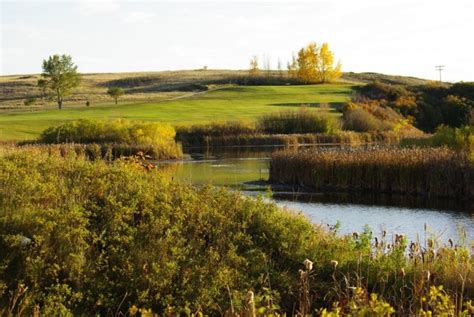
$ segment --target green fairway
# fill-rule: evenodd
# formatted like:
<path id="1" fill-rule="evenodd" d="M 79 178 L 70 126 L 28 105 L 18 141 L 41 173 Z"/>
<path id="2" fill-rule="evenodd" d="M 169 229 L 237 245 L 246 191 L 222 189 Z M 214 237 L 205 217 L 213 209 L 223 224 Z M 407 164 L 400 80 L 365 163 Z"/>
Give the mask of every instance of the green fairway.
<path id="1" fill-rule="evenodd" d="M 124 118 L 132 120 L 138 120 L 167 122 L 177 126 L 183 125 L 207 123 L 215 121 L 242 120 L 253 120 L 258 116 L 265 113 L 293 108 L 305 104 L 316 105 L 320 103 L 326 103 L 332 105 L 347 101 L 352 90 L 350 85 L 335 84 L 333 85 L 286 86 L 242 86 L 219 89 L 180 99 L 166 101 L 131 103 L 130 102 L 117 105 L 106 104 L 96 106 L 79 108 L 75 107 L 68 109 L 66 104 L 64 110 L 40 110 L 28 112 L 12 111 L 0 112 L 0 140 L 16 140 L 33 139 L 43 130 L 48 127 L 68 120 L 85 119 L 109 119 Z"/>

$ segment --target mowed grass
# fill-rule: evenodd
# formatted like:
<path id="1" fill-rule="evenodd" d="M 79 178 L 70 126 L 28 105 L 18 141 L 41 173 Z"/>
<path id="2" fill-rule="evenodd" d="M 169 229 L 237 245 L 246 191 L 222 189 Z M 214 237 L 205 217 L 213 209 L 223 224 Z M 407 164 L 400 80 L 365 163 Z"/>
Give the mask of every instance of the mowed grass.
<path id="1" fill-rule="evenodd" d="M 177 126 L 197 124 L 202 124 L 219 121 L 238 120 L 251 121 L 262 114 L 294 108 L 307 104 L 320 111 L 328 111 L 338 115 L 334 108 L 339 104 L 348 100 L 353 86 L 342 84 L 334 84 L 330 85 L 284 86 L 234 86 L 196 94 L 185 98 L 165 101 L 125 102 L 114 105 L 110 103 L 79 108 L 78 107 L 68 108 L 67 101 L 63 110 L 51 109 L 26 112 L 22 111 L 6 111 L 0 112 L 0 141 L 34 139 L 46 128 L 64 121 L 82 119 L 112 119 L 123 118 L 134 120 L 166 122 Z M 329 104 L 330 107 L 319 108 L 319 104 Z"/>

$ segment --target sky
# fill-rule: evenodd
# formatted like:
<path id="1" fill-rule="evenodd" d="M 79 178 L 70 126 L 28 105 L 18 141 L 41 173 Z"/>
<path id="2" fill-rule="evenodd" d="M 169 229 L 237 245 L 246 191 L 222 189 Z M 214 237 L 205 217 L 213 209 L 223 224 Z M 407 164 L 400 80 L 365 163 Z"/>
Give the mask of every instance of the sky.
<path id="1" fill-rule="evenodd" d="M 213 69 L 248 69 L 250 56 L 268 57 L 274 69 L 279 59 L 285 66 L 293 52 L 313 41 L 319 43 L 327 42 L 345 71 L 362 72 L 376 72 L 433 79 L 440 78 L 434 66 L 444 64 L 443 81 L 474 81 L 474 0 L 376 0 L 248 1 L 187 1 L 75 0 L 66 1 L 0 0 L 1 19 L 0 28 L 0 75 L 40 73 L 42 60 L 53 54 L 70 54 L 82 73 L 149 71 L 208 68 Z"/>

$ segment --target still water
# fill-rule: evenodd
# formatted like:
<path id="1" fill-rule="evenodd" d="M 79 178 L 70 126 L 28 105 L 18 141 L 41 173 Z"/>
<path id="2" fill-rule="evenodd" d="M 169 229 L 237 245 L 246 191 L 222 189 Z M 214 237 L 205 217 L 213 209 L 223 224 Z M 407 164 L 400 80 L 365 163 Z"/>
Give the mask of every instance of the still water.
<path id="1" fill-rule="evenodd" d="M 289 190 L 274 188 L 271 200 L 280 206 L 304 213 L 313 223 L 331 227 L 339 223 L 339 232 L 343 234 L 361 231 L 368 225 L 376 236 L 385 230 L 391 235 L 398 233 L 406 234 L 410 240 L 423 242 L 426 238 L 436 237 L 439 241 L 446 241 L 450 238 L 456 241 L 465 240 L 474 242 L 474 211 L 468 207 L 457 205 L 455 201 L 439 200 L 423 200 L 401 196 L 345 194 L 302 193 Z M 265 193 L 266 187 L 263 181 L 268 179 L 269 156 L 273 149 L 252 150 L 243 148 L 237 148 L 230 151 L 220 152 L 204 152 L 191 151 L 184 161 L 163 163 L 161 167 L 168 175 L 178 181 L 188 182 L 199 185 L 210 184 L 235 188 L 250 196 Z"/>

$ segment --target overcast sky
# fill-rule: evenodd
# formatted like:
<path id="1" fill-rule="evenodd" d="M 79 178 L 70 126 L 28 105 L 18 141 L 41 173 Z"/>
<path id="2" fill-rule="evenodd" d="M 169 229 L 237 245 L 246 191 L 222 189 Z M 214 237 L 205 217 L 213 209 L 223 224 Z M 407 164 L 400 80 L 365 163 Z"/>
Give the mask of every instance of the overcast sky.
<path id="1" fill-rule="evenodd" d="M 43 59 L 53 54 L 70 54 L 81 72 L 151 71 L 201 68 L 206 64 L 209 68 L 230 69 L 247 69 L 251 55 L 269 56 L 275 69 L 279 58 L 285 66 L 292 53 L 312 41 L 319 43 L 328 42 L 335 55 L 342 63 L 344 71 L 361 72 L 365 71 L 414 76 L 432 79 L 437 79 L 436 65 L 445 65 L 444 78 L 449 81 L 474 81 L 474 0 L 396 0 L 266 1 L 123 1 L 117 0 L 65 1 L 1 0 L 1 74 L 40 73 Z"/>

